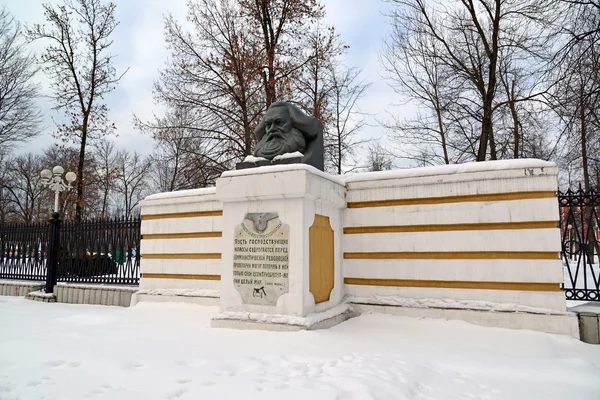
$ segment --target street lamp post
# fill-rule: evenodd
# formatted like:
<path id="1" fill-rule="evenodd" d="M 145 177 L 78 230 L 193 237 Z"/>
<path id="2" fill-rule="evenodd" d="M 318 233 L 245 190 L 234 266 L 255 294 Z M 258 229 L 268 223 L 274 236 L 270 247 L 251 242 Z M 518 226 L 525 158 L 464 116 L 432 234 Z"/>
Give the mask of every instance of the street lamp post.
<path id="1" fill-rule="evenodd" d="M 63 178 L 64 169 L 59 166 L 55 166 L 52 171 L 46 169 L 41 172 L 42 184 L 55 192 L 54 210 L 50 222 L 47 266 L 47 275 L 45 293 L 52 293 L 57 281 L 57 271 L 60 241 L 60 228 L 61 222 L 59 212 L 59 199 L 60 193 L 72 189 L 71 185 L 76 179 L 76 174 L 72 172 L 68 172 L 65 176 L 66 182 Z"/>

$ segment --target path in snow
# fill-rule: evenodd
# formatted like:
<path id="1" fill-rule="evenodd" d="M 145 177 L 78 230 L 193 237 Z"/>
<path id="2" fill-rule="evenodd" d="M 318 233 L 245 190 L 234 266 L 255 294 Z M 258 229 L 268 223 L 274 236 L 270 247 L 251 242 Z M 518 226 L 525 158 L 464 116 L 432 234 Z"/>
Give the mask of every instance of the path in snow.
<path id="1" fill-rule="evenodd" d="M 375 314 L 364 315 L 325 331 L 289 333 L 209 329 L 210 317 L 218 312 L 217 308 L 178 304 L 143 304 L 127 308 L 33 302 L 22 298 L 0 297 L 0 400 L 161 399 L 283 399 L 288 400 L 451 399 L 559 399 L 598 400 L 600 392 L 600 346 L 587 345 L 569 337 L 532 332 L 484 328 L 461 322 L 406 318 Z"/>

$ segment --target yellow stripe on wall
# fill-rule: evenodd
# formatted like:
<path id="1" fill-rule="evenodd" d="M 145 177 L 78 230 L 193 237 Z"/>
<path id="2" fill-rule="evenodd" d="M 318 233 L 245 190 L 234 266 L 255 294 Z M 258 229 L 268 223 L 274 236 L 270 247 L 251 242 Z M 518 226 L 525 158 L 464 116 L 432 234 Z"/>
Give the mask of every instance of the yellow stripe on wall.
<path id="1" fill-rule="evenodd" d="M 188 218 L 197 217 L 218 216 L 222 216 L 223 213 L 222 210 L 212 210 L 210 211 L 187 212 L 179 213 L 152 214 L 142 215 L 142 219 L 145 220 L 168 219 L 171 218 Z"/>
<path id="2" fill-rule="evenodd" d="M 357 208 L 377 207 L 400 206 L 437 204 L 468 202 L 480 202 L 503 201 L 531 199 L 554 198 L 556 193 L 552 191 L 529 191 L 527 192 L 499 193 L 491 194 L 481 194 L 454 196 L 416 198 L 383 200 L 356 202 L 347 202 L 347 208 Z"/>
<path id="3" fill-rule="evenodd" d="M 143 259 L 221 259 L 221 253 L 179 253 L 177 254 L 142 254 Z"/>
<path id="4" fill-rule="evenodd" d="M 396 226 L 374 226 L 348 227 L 344 228 L 344 234 L 358 234 L 381 233 L 428 232 L 455 231 L 488 230 L 509 230 L 532 229 L 545 229 L 557 227 L 558 221 L 530 221 L 526 222 L 505 222 L 483 223 L 447 224 L 412 225 Z"/>
<path id="5" fill-rule="evenodd" d="M 407 287 L 434 288 L 459 289 L 505 290 L 530 291 L 562 291 L 559 283 L 541 283 L 519 282 L 492 282 L 470 281 L 449 281 L 427 280 L 379 279 L 356 278 L 344 278 L 345 284 L 357 285 L 380 286 Z"/>
<path id="6" fill-rule="evenodd" d="M 141 238 L 145 240 L 168 239 L 177 239 L 200 238 L 211 238 L 222 237 L 222 232 L 193 232 L 189 233 L 176 233 L 154 234 L 144 234 Z"/>
<path id="7" fill-rule="evenodd" d="M 344 253 L 344 259 L 480 259 L 484 260 L 495 259 L 525 259 L 548 260 L 554 260 L 559 259 L 559 252 L 553 252 L 532 251 L 524 252 L 477 251 L 471 252 L 348 252 Z"/>
<path id="8" fill-rule="evenodd" d="M 220 275 L 206 275 L 184 274 L 173 274 L 151 273 L 143 273 L 140 278 L 149 279 L 147 278 L 154 279 L 176 279 L 197 280 L 220 280 Z"/>

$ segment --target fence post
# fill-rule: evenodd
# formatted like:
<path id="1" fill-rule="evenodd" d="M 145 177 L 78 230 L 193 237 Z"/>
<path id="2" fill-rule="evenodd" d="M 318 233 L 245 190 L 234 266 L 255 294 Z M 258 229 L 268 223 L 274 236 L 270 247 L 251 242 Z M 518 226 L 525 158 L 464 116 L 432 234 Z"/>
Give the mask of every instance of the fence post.
<path id="1" fill-rule="evenodd" d="M 60 232 L 61 220 L 58 212 L 54 212 L 50 220 L 49 231 L 49 241 L 47 267 L 47 275 L 45 291 L 47 293 L 53 293 L 53 289 L 57 282 L 57 274 L 58 262 L 60 247 Z"/>

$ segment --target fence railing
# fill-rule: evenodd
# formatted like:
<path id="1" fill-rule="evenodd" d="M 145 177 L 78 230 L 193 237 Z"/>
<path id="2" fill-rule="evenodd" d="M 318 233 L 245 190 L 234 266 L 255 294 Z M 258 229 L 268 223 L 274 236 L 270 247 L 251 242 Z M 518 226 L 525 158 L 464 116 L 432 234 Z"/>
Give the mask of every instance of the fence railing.
<path id="1" fill-rule="evenodd" d="M 0 278 L 7 279 L 44 281 L 46 278 L 46 249 L 48 241 L 48 223 L 39 223 L 37 224 L 16 224 L 0 225 Z"/>
<path id="2" fill-rule="evenodd" d="M 137 218 L 129 220 L 117 218 L 76 222 L 63 222 L 60 229 L 60 245 L 58 249 L 58 259 L 57 278 L 58 282 L 125 284 L 135 285 L 139 283 L 139 274 L 140 256 L 139 249 L 141 236 L 140 231 L 141 220 Z M 45 281 L 49 239 L 47 223 L 30 225 L 0 225 L 0 279 L 10 279 Z"/>
<path id="3" fill-rule="evenodd" d="M 600 192 L 593 190 L 585 191 L 580 188 L 579 190 L 569 190 L 565 192 L 559 192 L 560 223 L 562 240 L 562 257 L 565 268 L 564 284 L 565 296 L 569 300 L 600 301 L 600 217 Z"/>

